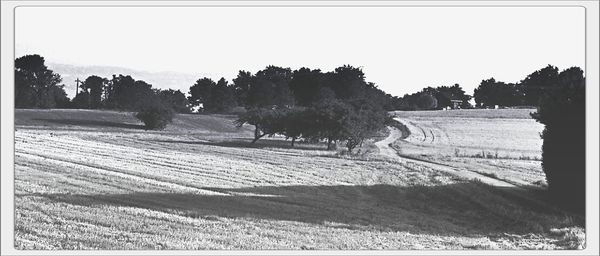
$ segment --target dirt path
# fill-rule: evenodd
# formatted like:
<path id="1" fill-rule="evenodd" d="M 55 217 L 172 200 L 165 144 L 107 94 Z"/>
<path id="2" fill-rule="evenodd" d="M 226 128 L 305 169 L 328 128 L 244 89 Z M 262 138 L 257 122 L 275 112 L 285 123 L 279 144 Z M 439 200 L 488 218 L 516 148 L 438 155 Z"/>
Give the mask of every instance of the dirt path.
<path id="1" fill-rule="evenodd" d="M 468 180 L 477 179 L 484 183 L 495 186 L 504 187 L 514 187 L 516 186 L 501 180 L 490 177 L 461 168 L 455 168 L 445 165 L 399 155 L 397 151 L 390 146 L 390 144 L 397 140 L 400 140 L 402 135 L 401 131 L 393 127 L 388 127 L 390 133 L 388 137 L 375 143 L 382 155 L 398 160 L 404 163 L 414 163 L 438 170 L 443 171 Z"/>

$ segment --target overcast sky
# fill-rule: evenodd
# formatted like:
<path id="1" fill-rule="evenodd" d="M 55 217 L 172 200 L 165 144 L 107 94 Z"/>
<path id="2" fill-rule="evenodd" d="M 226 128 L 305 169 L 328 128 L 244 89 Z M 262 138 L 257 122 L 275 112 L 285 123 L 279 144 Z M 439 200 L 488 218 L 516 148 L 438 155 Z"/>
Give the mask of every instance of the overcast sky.
<path id="1" fill-rule="evenodd" d="M 584 36 L 585 10 L 580 7 L 398 7 L 391 8 L 307 7 L 168 7 L 19 7 L 16 11 L 16 56 L 35 53 L 45 56 L 47 61 L 79 65 L 117 66 L 146 71 L 175 71 L 198 74 L 210 74 L 215 80 L 222 76 L 231 81 L 239 70 L 257 71 L 270 64 L 296 69 L 304 66 L 328 71 L 345 64 L 362 67 L 368 81 L 374 82 L 385 91 L 397 96 L 418 91 L 424 87 L 459 84 L 470 94 L 480 81 L 491 77 L 508 82 L 516 82 L 535 70 L 551 64 L 563 69 L 573 66 L 584 68 L 585 59 Z"/>

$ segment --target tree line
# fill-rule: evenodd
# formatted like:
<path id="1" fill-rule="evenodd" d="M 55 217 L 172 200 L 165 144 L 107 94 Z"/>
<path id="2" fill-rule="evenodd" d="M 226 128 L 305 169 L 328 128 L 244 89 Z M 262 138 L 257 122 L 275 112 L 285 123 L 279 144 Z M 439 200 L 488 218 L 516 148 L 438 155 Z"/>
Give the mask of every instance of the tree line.
<path id="1" fill-rule="evenodd" d="M 452 106 L 452 100 L 460 101 L 461 108 L 493 108 L 497 106 L 504 107 L 535 107 L 539 105 L 541 100 L 550 88 L 556 87 L 562 72 L 555 66 L 549 65 L 545 67 L 535 71 L 528 75 L 523 79 L 515 83 L 509 83 L 498 81 L 493 77 L 482 81 L 474 91 L 473 96 L 466 94 L 459 84 L 455 84 L 451 86 L 427 87 L 418 92 L 411 94 L 406 94 L 402 97 L 392 97 L 391 101 L 392 109 L 397 110 L 439 110 Z M 582 72 L 579 67 L 574 67 L 569 72 Z M 469 101 L 474 98 L 475 104 L 473 107 Z"/>
<path id="2" fill-rule="evenodd" d="M 248 71 L 240 71 L 230 84 L 224 77 L 216 82 L 206 77 L 199 79 L 191 86 L 187 97 L 181 91 L 153 89 L 152 85 L 140 80 L 136 80 L 130 76 L 116 75 L 109 79 L 93 75 L 88 77 L 79 85 L 77 94 L 71 101 L 67 98 L 59 75 L 52 72 L 44 63 L 44 58 L 38 55 L 26 55 L 15 60 L 15 104 L 17 108 L 72 108 L 124 110 L 138 112 L 134 115 L 144 122 L 149 129 L 163 129 L 172 120 L 174 113 L 189 113 L 193 107 L 205 113 L 228 113 L 236 107 L 244 109 L 235 123 L 240 126 L 246 123 L 255 125 L 255 136 L 253 143 L 265 136 L 282 135 L 291 139 L 292 147 L 298 139 L 314 141 L 326 141 L 329 149 L 341 141 L 345 141 L 349 152 L 385 126 L 388 117 L 386 112 L 393 109 L 393 97 L 380 89 L 373 83 L 365 81 L 365 75 L 361 69 L 347 65 L 339 67 L 329 73 L 317 69 L 301 68 L 297 70 L 282 67 L 270 66 L 253 74 Z"/>
<path id="3" fill-rule="evenodd" d="M 427 87 L 416 93 L 395 98 L 381 90 L 373 83 L 367 82 L 362 69 L 346 65 L 326 73 L 318 69 L 301 68 L 297 70 L 274 66 L 269 66 L 255 73 L 241 70 L 231 84 L 224 77 L 216 82 L 206 77 L 199 79 L 189 88 L 188 97 L 179 90 L 160 90 L 141 80 L 135 80 L 130 76 L 114 75 L 109 79 L 93 75 L 85 79 L 79 87 L 77 95 L 71 100 L 66 96 L 60 75 L 55 73 L 45 65 L 44 58 L 38 55 L 26 55 L 15 60 L 15 108 L 69 108 L 110 109 L 136 111 L 135 116 L 144 122 L 149 129 L 163 129 L 172 120 L 174 113 L 189 113 L 192 107 L 207 113 L 227 113 L 236 107 L 244 109 L 236 121 L 236 125 L 250 124 L 255 126 L 253 143 L 266 136 L 280 135 L 290 139 L 292 147 L 298 139 L 315 142 L 326 141 L 328 149 L 343 141 L 350 152 L 364 141 L 385 127 L 390 120 L 387 111 L 394 110 L 422 110 L 447 108 L 458 100 L 464 108 L 474 107 L 469 104 L 471 98 L 457 83 L 451 86 Z M 561 204 L 585 214 L 585 78 L 582 70 L 577 66 L 559 72 L 558 67 L 548 66 L 533 72 L 517 83 L 505 83 L 492 78 L 482 81 L 474 92 L 475 107 L 486 108 L 494 106 L 537 106 L 537 111 L 531 116 L 545 126 L 543 133 L 543 167 L 552 197 Z"/>
<path id="4" fill-rule="evenodd" d="M 348 100 L 363 96 L 381 102 L 381 106 L 386 110 L 393 110 L 392 102 L 394 97 L 381 90 L 373 83 L 365 82 L 365 75 L 360 68 L 345 65 L 330 72 L 323 72 L 318 69 L 312 69 L 304 67 L 297 70 L 282 67 L 270 66 L 253 74 L 248 71 L 239 71 L 237 76 L 230 84 L 224 77 L 216 82 L 206 77 L 197 80 L 195 84 L 190 87 L 188 100 L 192 106 L 203 112 L 212 113 L 220 113 L 227 112 L 236 107 L 241 107 L 248 109 L 270 107 L 297 106 L 308 107 L 325 97 L 333 96 L 342 100 Z M 364 93 L 369 95 L 360 95 Z"/>
<path id="5" fill-rule="evenodd" d="M 15 108 L 68 108 L 101 109 L 135 110 L 149 98 L 155 97 L 160 99 L 178 112 L 183 113 L 189 112 L 187 99 L 181 91 L 153 89 L 152 85 L 140 80 L 135 80 L 131 76 L 115 75 L 110 79 L 104 78 L 94 75 L 88 77 L 78 85 L 76 96 L 71 100 L 66 96 L 60 75 L 55 73 L 46 66 L 44 58 L 39 55 L 26 55 L 15 60 Z"/>
<path id="6" fill-rule="evenodd" d="M 391 110 L 391 95 L 385 93 L 374 84 L 365 80 L 365 75 L 360 68 L 344 65 L 330 72 L 323 72 L 318 69 L 301 68 L 297 70 L 274 66 L 269 66 L 255 73 L 240 71 L 231 85 L 223 78 L 216 82 L 208 78 L 199 79 L 190 89 L 188 101 L 194 106 L 200 107 L 201 111 L 212 112 L 226 112 L 237 106 L 243 107 L 246 111 L 240 115 L 236 122 L 239 127 L 247 123 L 255 126 L 253 143 L 265 136 L 281 135 L 291 139 L 291 146 L 299 139 L 310 141 L 326 141 L 329 149 L 335 146 L 337 142 L 343 141 L 350 152 L 368 138 L 384 127 L 388 117 L 387 110 Z"/>
<path id="7" fill-rule="evenodd" d="M 76 96 L 71 100 L 66 96 L 60 75 L 55 73 L 46 66 L 44 58 L 39 55 L 25 55 L 15 60 L 15 108 L 67 108 L 90 109 L 108 109 L 130 111 L 135 111 L 137 117 L 145 123 L 148 129 L 163 129 L 170 123 L 175 112 L 182 113 L 190 113 L 187 100 L 182 91 L 153 89 L 152 85 L 140 80 L 136 80 L 130 76 L 116 75 L 109 79 L 93 75 L 88 77 L 78 85 Z"/>
<path id="8" fill-rule="evenodd" d="M 487 108 L 497 106 L 539 106 L 542 99 L 545 95 L 547 91 L 557 87 L 560 82 L 561 76 L 565 76 L 564 72 L 571 73 L 580 73 L 584 72 L 579 67 L 575 67 L 559 72 L 559 68 L 549 65 L 533 72 L 517 83 L 509 83 L 497 81 L 493 78 L 482 80 L 478 87 L 474 90 L 474 97 L 477 107 Z"/>
<path id="9" fill-rule="evenodd" d="M 411 111 L 416 110 L 439 110 L 454 106 L 452 100 L 460 101 L 460 108 L 472 108 L 470 101 L 472 97 L 465 92 L 459 84 L 455 84 L 451 86 L 427 87 L 418 92 L 411 94 L 406 94 L 400 98 L 396 97 L 394 100 L 394 109 L 397 110 Z"/>

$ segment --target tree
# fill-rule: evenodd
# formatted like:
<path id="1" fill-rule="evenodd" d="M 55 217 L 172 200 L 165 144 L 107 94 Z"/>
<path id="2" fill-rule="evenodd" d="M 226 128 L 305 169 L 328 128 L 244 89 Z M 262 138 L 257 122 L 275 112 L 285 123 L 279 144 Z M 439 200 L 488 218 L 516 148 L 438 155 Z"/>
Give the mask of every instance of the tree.
<path id="1" fill-rule="evenodd" d="M 380 130 L 384 128 L 387 120 L 387 113 L 378 103 L 367 99 L 358 99 L 350 102 L 354 110 L 349 113 L 349 114 L 344 125 L 344 136 L 346 140 L 346 146 L 351 154 L 356 146 L 361 145 L 365 139 L 373 136 Z"/>
<path id="2" fill-rule="evenodd" d="M 88 95 L 88 107 L 94 109 L 100 108 L 102 105 L 102 98 L 103 92 L 105 85 L 108 81 L 107 79 L 97 76 L 93 75 L 87 78 L 80 86 L 83 92 Z"/>
<path id="3" fill-rule="evenodd" d="M 503 82 L 497 81 L 493 78 L 487 80 L 483 80 L 475 90 L 474 93 L 475 102 L 478 107 L 494 107 L 495 105 L 504 106 L 514 106 L 521 105 L 524 99 L 523 96 L 518 89 L 517 85 L 509 83 L 509 84 Z"/>
<path id="4" fill-rule="evenodd" d="M 175 112 L 180 113 L 191 113 L 188 100 L 183 93 L 179 90 L 167 89 L 169 90 L 159 90 L 158 94 L 162 102 L 163 102 L 172 108 Z"/>
<path id="5" fill-rule="evenodd" d="M 433 96 L 429 94 L 425 93 L 419 93 L 416 99 L 416 103 L 415 103 L 418 109 L 424 110 L 428 110 L 437 108 L 438 104 L 437 99 Z"/>
<path id="6" fill-rule="evenodd" d="M 287 109 L 282 117 L 283 125 L 282 135 L 286 136 L 286 139 L 291 138 L 291 146 L 294 147 L 296 140 L 301 137 L 305 137 L 309 138 L 313 131 L 312 122 L 312 118 L 306 108 L 302 107 L 296 107 Z"/>
<path id="7" fill-rule="evenodd" d="M 586 165 L 585 148 L 586 144 L 585 97 L 585 78 L 581 69 L 577 67 L 573 67 L 561 72 L 557 77 L 556 81 L 548 81 L 553 87 L 544 86 L 544 94 L 540 99 L 537 111 L 531 116 L 546 126 L 541 136 L 544 140 L 542 148 L 542 165 L 545 173 L 550 195 L 557 203 L 569 209 L 585 214 L 585 177 Z"/>
<path id="8" fill-rule="evenodd" d="M 369 102 L 375 103 L 381 106 L 383 110 L 390 111 L 396 110 L 394 103 L 394 97 L 391 95 L 386 93 L 382 90 L 378 88 L 376 84 L 371 82 L 366 83 L 366 87 L 363 98 L 367 98 Z"/>
<path id="9" fill-rule="evenodd" d="M 39 55 L 25 55 L 15 60 L 15 108 L 42 108 L 67 107 L 69 101 L 64 90 L 64 86 L 60 84 L 62 80 L 60 76 L 46 67 L 44 58 Z"/>
<path id="10" fill-rule="evenodd" d="M 201 106 L 202 111 L 211 112 L 226 112 L 237 105 L 233 89 L 223 77 L 216 83 L 212 80 L 208 78 L 201 78 L 190 89 L 190 95 L 188 99 L 193 106 Z"/>
<path id="11" fill-rule="evenodd" d="M 361 96 L 366 86 L 365 75 L 361 68 L 356 68 L 349 65 L 345 65 L 335 69 L 334 72 L 330 72 L 326 74 L 326 82 L 329 87 L 334 91 L 337 97 L 343 100 Z"/>
<path id="12" fill-rule="evenodd" d="M 335 143 L 346 138 L 345 127 L 348 118 L 351 114 L 352 108 L 349 104 L 337 99 L 332 99 L 330 100 L 317 102 L 310 108 L 314 131 L 310 134 L 312 138 L 320 140 L 323 139 L 327 141 L 327 150 L 332 149 L 332 143 Z"/>
<path id="13" fill-rule="evenodd" d="M 255 126 L 254 138 L 251 143 L 253 144 L 261 138 L 265 136 L 272 136 L 278 133 L 283 133 L 285 124 L 284 119 L 286 113 L 286 109 L 268 108 L 256 108 L 248 110 L 246 113 L 241 114 L 235 122 L 238 127 L 240 127 L 244 124 L 247 123 Z"/>
<path id="14" fill-rule="evenodd" d="M 174 115 L 174 111 L 157 96 L 158 95 L 152 95 L 146 97 L 138 102 L 138 109 L 135 117 L 139 119 L 144 123 L 147 130 L 160 130 L 165 129 L 168 124 L 171 123 Z"/>
<path id="15" fill-rule="evenodd" d="M 251 86 L 254 82 L 254 76 L 250 72 L 246 71 L 239 71 L 237 78 L 233 79 L 233 89 L 237 104 L 244 107 L 249 108 L 251 107 L 248 101 L 248 95 Z"/>
<path id="16" fill-rule="evenodd" d="M 266 68 L 257 72 L 250 81 L 246 97 L 246 108 L 261 108 L 265 107 L 269 108 L 274 106 L 283 107 L 294 105 L 294 97 L 289 87 L 289 84 L 292 78 L 292 69 L 273 66 L 267 66 Z"/>
<path id="17" fill-rule="evenodd" d="M 73 108 L 82 109 L 89 109 L 90 107 L 90 101 L 91 103 L 90 94 L 86 91 L 81 91 L 83 92 L 79 92 L 73 99 L 71 103 L 71 105 Z"/>
<path id="18" fill-rule="evenodd" d="M 309 106 L 316 101 L 315 97 L 317 96 L 318 92 L 324 85 L 324 79 L 323 75 L 319 69 L 312 70 L 308 68 L 301 68 L 301 69 L 293 71 L 292 78 L 289 85 L 290 88 L 293 93 L 296 103 L 301 106 Z"/>
<path id="19" fill-rule="evenodd" d="M 546 90 L 557 86 L 559 71 L 558 73 L 558 68 L 550 65 L 546 66 L 546 67 L 536 71 L 528 75 L 525 79 L 520 82 L 520 86 L 522 91 L 524 95 L 524 104 L 531 106 L 537 106 L 540 100 L 544 95 Z"/>
<path id="20" fill-rule="evenodd" d="M 208 110 L 215 112 L 227 112 L 237 105 L 234 93 L 232 88 L 224 78 L 221 78 L 215 85 L 215 86 L 211 92 L 211 101 L 208 102 L 212 103 L 208 106 Z"/>
<path id="21" fill-rule="evenodd" d="M 255 126 L 255 134 L 253 143 L 265 136 L 271 136 L 279 134 L 291 139 L 292 147 L 297 139 L 302 138 L 313 141 L 327 140 L 327 148 L 331 149 L 338 141 L 345 141 L 350 153 L 367 138 L 373 136 L 379 129 L 383 128 L 387 117 L 386 108 L 392 108 L 392 96 L 382 91 L 373 83 L 369 83 L 364 80 L 364 74 L 361 69 L 348 66 L 343 66 L 324 74 L 319 70 L 311 70 L 307 68 L 302 68 L 293 72 L 288 68 L 269 66 L 252 76 L 249 72 L 240 72 L 234 82 L 234 88 L 238 97 L 244 99 L 247 112 L 239 116 L 237 123 L 240 126 L 247 123 Z"/>
<path id="22" fill-rule="evenodd" d="M 152 85 L 140 80 L 137 81 L 127 74 L 127 76 L 119 75 L 120 76 L 113 75 L 113 77 L 107 84 L 105 94 L 106 96 L 104 105 L 109 108 L 124 110 L 135 110 L 140 103 L 140 100 L 144 99 L 149 95 L 153 94 Z"/>
<path id="23" fill-rule="evenodd" d="M 217 85 L 212 79 L 204 77 L 196 81 L 196 83 L 190 87 L 189 91 L 190 97 L 189 95 L 188 100 L 192 106 L 200 107 L 205 110 L 206 104 L 211 105 L 207 102 L 211 100 L 212 89 Z"/>

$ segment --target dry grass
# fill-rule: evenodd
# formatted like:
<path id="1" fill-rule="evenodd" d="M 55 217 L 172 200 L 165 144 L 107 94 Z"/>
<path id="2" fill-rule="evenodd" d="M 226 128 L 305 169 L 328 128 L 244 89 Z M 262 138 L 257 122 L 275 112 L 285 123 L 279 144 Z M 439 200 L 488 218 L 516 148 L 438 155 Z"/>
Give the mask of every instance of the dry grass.
<path id="1" fill-rule="evenodd" d="M 413 117 L 417 116 L 422 117 L 432 117 L 463 118 L 480 118 L 493 119 L 497 118 L 506 119 L 531 119 L 530 113 L 534 112 L 537 110 L 532 108 L 533 109 L 467 109 L 457 110 L 439 111 L 435 110 L 431 111 L 395 111 L 394 115 L 398 117 Z"/>
<path id="2" fill-rule="evenodd" d="M 139 125 L 129 113 L 93 111 L 31 111 L 16 112 L 15 155 L 15 197 L 16 209 L 15 246 L 20 249 L 541 249 L 576 248 L 582 244 L 581 219 L 546 205 L 538 193 L 492 187 L 475 181 L 467 181 L 418 164 L 397 162 L 378 156 L 371 141 L 365 144 L 359 156 L 347 156 L 324 150 L 324 145 L 299 144 L 293 149 L 283 139 L 275 138 L 248 145 L 252 134 L 248 127 L 237 129 L 231 123 L 231 116 L 181 115 L 167 131 L 147 132 L 128 125 Z"/>
<path id="3" fill-rule="evenodd" d="M 534 185 L 545 179 L 541 166 L 541 147 L 543 142 L 540 136 L 544 126 L 532 119 L 529 115 L 535 109 L 509 109 L 485 110 L 419 111 L 410 114 L 406 112 L 396 112 L 397 119 L 406 125 L 412 133 L 406 140 L 397 141 L 393 146 L 401 154 L 466 169 L 486 175 L 496 177 L 514 184 L 527 185 Z"/>

